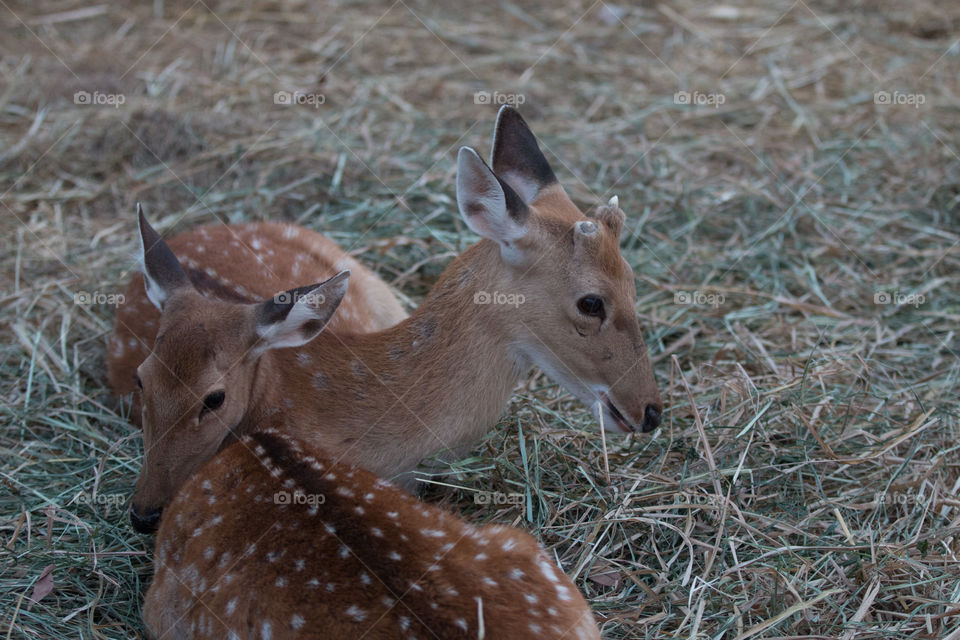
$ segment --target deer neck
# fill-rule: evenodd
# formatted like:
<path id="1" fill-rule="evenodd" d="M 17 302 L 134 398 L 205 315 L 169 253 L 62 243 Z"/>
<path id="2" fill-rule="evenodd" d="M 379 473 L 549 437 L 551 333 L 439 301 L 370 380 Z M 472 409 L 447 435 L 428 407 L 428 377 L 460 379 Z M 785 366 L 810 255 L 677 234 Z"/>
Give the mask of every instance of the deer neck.
<path id="1" fill-rule="evenodd" d="M 248 395 L 249 399 L 248 410 L 238 425 L 233 428 L 230 436 L 226 438 L 221 448 L 238 440 L 243 436 L 274 427 L 282 428 L 282 423 L 286 418 L 284 396 L 284 390 L 290 383 L 284 374 L 283 358 L 279 357 L 277 352 L 267 351 L 254 363 Z"/>
<path id="2" fill-rule="evenodd" d="M 422 458 L 447 449 L 461 455 L 497 422 L 527 364 L 514 347 L 509 311 L 495 304 L 475 304 L 475 294 L 507 279 L 509 274 L 490 271 L 503 268 L 495 243 L 482 240 L 453 261 L 420 307 L 408 319 L 389 329 L 374 334 L 342 335 L 326 332 L 298 353 L 282 350 L 271 356 L 272 371 L 283 371 L 287 389 L 303 389 L 303 393 L 284 395 L 282 385 L 273 385 L 271 404 L 287 414 L 298 436 L 388 478 L 413 469 Z"/>

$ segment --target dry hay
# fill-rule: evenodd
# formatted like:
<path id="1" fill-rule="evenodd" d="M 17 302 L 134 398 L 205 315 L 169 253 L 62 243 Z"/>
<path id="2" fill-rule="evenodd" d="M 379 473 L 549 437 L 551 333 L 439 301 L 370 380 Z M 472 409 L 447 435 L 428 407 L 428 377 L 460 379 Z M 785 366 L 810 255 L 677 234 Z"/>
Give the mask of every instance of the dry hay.
<path id="1" fill-rule="evenodd" d="M 45 1 L 3 4 L 0 50 L 0 257 L 3 261 L 0 466 L 0 631 L 8 637 L 127 637 L 141 633 L 139 605 L 151 572 L 150 539 L 132 534 L 123 511 L 140 463 L 140 440 L 109 402 L 102 360 L 112 309 L 73 304 L 77 291 L 116 293 L 132 268 L 136 243 L 132 204 L 139 199 L 166 232 L 218 220 L 285 219 L 325 231 L 418 301 L 451 257 L 472 241 L 454 213 L 454 156 L 461 143 L 486 151 L 495 110 L 474 100 L 476 91 L 522 96 L 522 107 L 573 198 L 588 209 L 616 192 L 630 217 L 623 250 L 637 271 L 638 306 L 669 409 L 655 437 L 606 438 L 607 456 L 590 414 L 540 375 L 525 381 L 497 429 L 450 473 L 435 477 L 429 497 L 477 521 L 510 523 L 533 531 L 584 589 L 608 638 L 686 637 L 944 638 L 960 620 L 958 422 L 958 111 L 959 7 L 952 2 L 784 2 L 713 5 L 687 0 L 640 6 L 577 2 L 547 7 L 509 2 L 472 6 L 456 3 L 158 2 L 128 7 Z M 320 107 L 274 105 L 274 91 L 322 93 Z M 119 108 L 74 104 L 76 91 L 124 95 Z M 54 590 L 35 605 L 29 597 L 50 564 Z M 476 491 L 523 495 L 521 504 L 485 504 Z M 681 90 L 707 105 L 677 104 Z M 877 104 L 875 93 L 888 91 L 894 104 Z M 908 304 L 878 304 L 889 293 Z"/>

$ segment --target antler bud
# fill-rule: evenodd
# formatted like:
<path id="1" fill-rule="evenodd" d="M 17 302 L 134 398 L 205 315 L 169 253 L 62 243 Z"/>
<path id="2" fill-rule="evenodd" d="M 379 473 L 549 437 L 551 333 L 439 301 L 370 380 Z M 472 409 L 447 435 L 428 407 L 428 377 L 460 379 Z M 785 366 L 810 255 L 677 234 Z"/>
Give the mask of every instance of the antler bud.
<path id="1" fill-rule="evenodd" d="M 592 221 L 581 221 L 575 224 L 575 228 L 578 233 L 584 236 L 591 237 L 596 235 L 598 231 L 597 225 Z"/>

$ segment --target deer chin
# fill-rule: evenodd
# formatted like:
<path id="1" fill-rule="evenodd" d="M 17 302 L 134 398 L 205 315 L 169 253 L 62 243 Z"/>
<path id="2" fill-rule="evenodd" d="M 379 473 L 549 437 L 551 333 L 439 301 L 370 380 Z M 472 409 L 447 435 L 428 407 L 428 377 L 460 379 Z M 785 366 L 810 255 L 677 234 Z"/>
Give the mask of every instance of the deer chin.
<path id="1" fill-rule="evenodd" d="M 606 392 L 602 391 L 599 394 L 602 405 L 602 409 L 604 417 L 603 426 L 605 431 L 616 433 L 635 433 L 641 431 L 641 428 L 630 422 L 612 401 Z"/>
<path id="2" fill-rule="evenodd" d="M 522 352 L 529 364 L 537 365 L 552 379 L 581 400 L 587 407 L 595 408 L 599 400 L 602 407 L 604 430 L 613 433 L 634 433 L 642 431 L 641 427 L 633 423 L 618 409 L 609 396 L 607 386 L 598 384 L 592 385 L 585 383 L 574 375 L 570 376 L 565 373 L 570 369 L 565 370 L 555 366 L 551 358 L 541 350 L 536 348 L 529 348 Z"/>
<path id="3" fill-rule="evenodd" d="M 238 420 L 234 425 L 227 430 L 217 447 L 217 454 L 232 444 L 240 440 L 241 436 L 239 430 L 242 420 Z"/>

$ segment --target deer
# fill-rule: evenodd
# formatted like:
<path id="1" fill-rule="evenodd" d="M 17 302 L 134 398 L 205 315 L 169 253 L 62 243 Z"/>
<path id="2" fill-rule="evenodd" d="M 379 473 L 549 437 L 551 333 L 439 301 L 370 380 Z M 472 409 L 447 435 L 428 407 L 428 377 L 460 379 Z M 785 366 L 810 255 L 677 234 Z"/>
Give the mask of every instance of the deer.
<path id="1" fill-rule="evenodd" d="M 600 634 L 587 602 L 573 583 L 529 533 L 504 525 L 475 526 L 433 505 L 427 505 L 369 471 L 334 458 L 273 428 L 245 436 L 222 451 L 187 481 L 169 506 L 155 540 L 155 572 L 143 605 L 143 620 L 152 637 L 167 640 L 211 638 L 362 638 L 370 640 L 429 638 L 459 639 L 496 638 L 599 640 Z"/>
<path id="2" fill-rule="evenodd" d="M 334 242 L 322 234 L 294 225 L 269 222 L 205 225 L 172 237 L 166 244 L 177 257 L 193 288 L 211 300 L 210 309 L 215 308 L 217 301 L 246 304 L 253 303 L 305 282 L 314 282 L 349 270 L 351 287 L 338 312 L 330 321 L 329 330 L 340 333 L 361 333 L 382 330 L 398 323 L 408 316 L 390 287 L 372 271 L 347 254 Z M 136 391 L 136 369 L 149 355 L 156 337 L 162 305 L 155 306 L 154 296 L 146 296 L 143 275 L 138 273 L 131 278 L 114 318 L 114 328 L 107 347 L 108 383 L 119 399 L 132 399 L 124 408 L 135 423 L 140 423 L 141 409 Z M 143 254 L 152 253 L 156 238 L 150 235 L 141 249 Z M 144 220 L 142 208 L 138 203 L 136 216 Z"/>
<path id="3" fill-rule="evenodd" d="M 339 284 L 327 285 L 321 296 L 286 295 L 286 303 L 268 299 L 255 304 L 212 302 L 195 291 L 173 254 L 143 218 L 145 293 L 162 311 L 154 350 L 137 368 L 143 406 L 144 461 L 129 511 L 135 530 L 152 533 L 178 487 L 217 452 L 239 437 L 275 425 L 310 444 L 415 490 L 417 463 L 433 454 L 460 456 L 496 424 L 520 379 L 535 365 L 589 407 L 597 407 L 605 429 L 615 433 L 650 432 L 659 425 L 663 407 L 634 306 L 636 294 L 633 271 L 618 249 L 625 218 L 616 195 L 589 217 L 574 204 L 559 183 L 528 125 L 517 111 L 507 105 L 497 115 L 490 166 L 470 146 L 459 149 L 456 184 L 458 208 L 465 224 L 482 239 L 454 258 L 412 316 L 383 331 L 345 335 L 317 329 L 332 314 Z"/>

